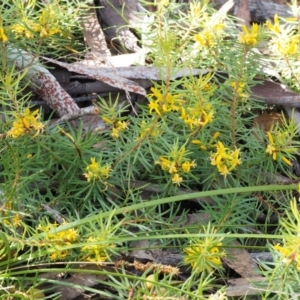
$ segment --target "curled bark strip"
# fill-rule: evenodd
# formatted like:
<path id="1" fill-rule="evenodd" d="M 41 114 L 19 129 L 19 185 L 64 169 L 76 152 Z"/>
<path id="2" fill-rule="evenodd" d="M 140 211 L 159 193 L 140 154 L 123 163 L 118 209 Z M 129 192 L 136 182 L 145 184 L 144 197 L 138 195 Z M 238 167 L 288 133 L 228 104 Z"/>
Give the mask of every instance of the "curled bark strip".
<path id="1" fill-rule="evenodd" d="M 127 78 L 133 79 L 137 79 L 160 80 L 164 80 L 167 76 L 167 69 L 165 68 L 150 67 L 142 66 L 133 66 L 131 67 L 108 68 L 105 69 L 111 74 L 114 72 L 116 72 L 120 75 Z M 180 77 L 196 75 L 202 74 L 203 75 L 208 73 L 210 71 L 207 69 L 197 69 L 183 68 L 171 74 L 171 79 L 175 79 Z"/>
<path id="2" fill-rule="evenodd" d="M 86 44 L 89 46 L 90 50 L 96 54 L 106 56 L 111 56 L 111 54 L 107 47 L 104 34 L 98 20 L 96 10 L 94 4 L 88 3 L 89 7 L 82 19 L 82 22 L 83 32 Z"/>
<path id="3" fill-rule="evenodd" d="M 69 71 L 87 75 L 92 78 L 106 83 L 107 84 L 121 89 L 130 92 L 143 95 L 147 95 L 145 89 L 138 85 L 134 82 L 130 80 L 119 75 L 116 71 L 113 73 L 108 73 L 107 68 L 99 69 L 84 67 L 75 66 L 67 63 L 60 62 L 56 60 L 43 57 L 47 61 L 51 62 L 55 64 L 63 67 L 69 70 Z"/>
<path id="4" fill-rule="evenodd" d="M 101 67 L 105 70 L 103 72 L 112 76 L 117 73 L 120 76 L 132 79 L 137 79 L 158 80 L 164 80 L 167 76 L 167 72 L 168 72 L 166 68 L 159 68 L 152 66 L 142 66 L 108 67 L 104 65 Z M 175 70 L 171 75 L 171 79 L 175 79 L 180 77 L 189 76 L 202 75 L 206 74 L 212 70 L 206 69 L 199 69 L 183 68 L 179 70 Z M 77 63 L 73 63 L 72 65 L 78 67 L 82 67 L 86 68 L 85 61 L 82 65 L 82 61 Z M 88 67 L 94 69 L 98 69 L 97 65 L 90 64 Z M 77 77 L 72 76 L 73 79 Z M 121 55 L 117 57 L 124 56 Z"/>
<path id="5" fill-rule="evenodd" d="M 99 0 L 100 7 L 99 12 L 101 23 L 103 30 L 108 40 L 112 42 L 116 41 L 122 45 L 129 50 L 135 52 L 141 50 L 138 44 L 138 40 L 136 36 L 135 36 L 128 27 L 129 23 L 134 27 L 136 27 L 143 22 L 142 15 L 137 13 L 138 9 L 138 0 Z M 122 53 L 122 49 L 120 49 Z"/>
<path id="6" fill-rule="evenodd" d="M 45 204 L 41 204 L 41 205 L 45 210 L 46 211 L 52 216 L 57 223 L 61 225 L 62 223 L 63 225 L 64 221 L 68 219 L 67 217 L 63 216 L 56 210 Z"/>
<path id="7" fill-rule="evenodd" d="M 60 85 L 54 76 L 44 67 L 39 63 L 38 59 L 26 51 L 11 47 L 9 47 L 7 52 L 7 56 L 8 60 L 15 64 L 18 69 L 22 70 L 27 69 L 27 78 L 29 78 L 31 88 L 40 96 L 42 97 L 51 108 L 56 110 L 59 115 L 62 116 L 66 114 L 75 113 L 79 108 L 76 103 L 71 97 Z"/>

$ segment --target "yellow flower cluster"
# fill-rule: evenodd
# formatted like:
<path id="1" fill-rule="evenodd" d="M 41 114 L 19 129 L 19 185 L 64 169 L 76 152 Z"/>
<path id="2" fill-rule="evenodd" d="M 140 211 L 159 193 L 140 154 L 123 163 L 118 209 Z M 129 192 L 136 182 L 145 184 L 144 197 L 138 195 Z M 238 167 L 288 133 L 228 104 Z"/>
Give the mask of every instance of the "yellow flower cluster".
<path id="1" fill-rule="evenodd" d="M 294 54 L 298 53 L 299 46 L 300 40 L 300 35 L 298 34 L 294 34 L 294 32 L 288 28 L 284 28 L 282 25 L 281 27 L 278 17 L 277 13 L 274 17 L 274 24 L 273 24 L 269 21 L 265 22 L 267 27 L 273 34 L 272 38 L 270 42 L 270 49 L 276 54 L 282 56 L 294 55 Z"/>
<path id="2" fill-rule="evenodd" d="M 1 218 L 3 224 L 7 225 L 5 226 L 16 228 L 20 226 L 21 224 L 21 218 L 19 213 L 17 213 L 13 210 L 12 203 L 11 201 L 10 201 L 6 203 L 1 207 L 3 218 Z"/>
<path id="3" fill-rule="evenodd" d="M 62 32 L 60 28 L 60 23 L 61 21 L 54 9 L 54 5 L 48 4 L 42 10 L 39 17 L 39 22 L 37 23 L 33 21 L 27 19 L 26 17 L 22 18 L 19 24 L 15 24 L 11 26 L 11 30 L 18 36 L 22 36 L 28 38 L 33 38 L 35 33 L 39 33 L 40 37 L 43 38 Z"/>
<path id="4" fill-rule="evenodd" d="M 215 238 L 211 236 L 208 236 L 204 238 L 192 241 L 190 246 L 183 249 L 185 253 L 184 257 L 184 261 L 192 266 L 195 271 L 200 272 L 206 271 L 209 273 L 211 273 L 213 269 L 218 269 L 222 267 L 221 257 L 225 256 L 225 252 L 221 250 L 222 245 L 221 238 Z"/>
<path id="5" fill-rule="evenodd" d="M 279 34 L 281 31 L 281 27 L 279 23 L 279 21 L 278 14 L 275 14 L 274 19 L 274 24 L 272 24 L 272 22 L 268 20 L 266 23 L 267 28 L 271 31 L 276 34 Z"/>
<path id="6" fill-rule="evenodd" d="M 291 139 L 292 139 L 290 135 L 287 131 L 279 131 L 273 134 L 272 133 L 268 131 L 267 134 L 268 140 L 269 142 L 266 149 L 266 153 L 273 157 L 271 158 L 276 161 L 278 157 L 282 161 L 287 165 L 292 166 L 292 165 L 291 161 L 282 153 L 291 154 L 296 154 L 297 152 L 297 148 L 292 146 L 290 143 L 291 143 Z"/>
<path id="7" fill-rule="evenodd" d="M 277 38 L 272 40 L 273 44 L 273 47 L 271 48 L 275 49 L 276 52 L 284 56 L 291 55 L 298 53 L 300 39 L 298 34 L 298 36 L 292 36 L 294 37 L 288 36 L 283 36 L 282 38 L 278 39 Z"/>
<path id="8" fill-rule="evenodd" d="M 104 122 L 110 125 L 111 125 L 111 136 L 116 139 L 120 137 L 120 132 L 124 131 L 124 130 L 128 129 L 128 125 L 127 122 L 118 120 L 111 120 L 107 117 L 103 116 L 102 118 Z"/>
<path id="9" fill-rule="evenodd" d="M 151 88 L 152 93 L 148 95 L 150 99 L 150 101 L 148 105 L 150 113 L 151 115 L 154 111 L 160 116 L 164 113 L 172 111 L 178 111 L 184 102 L 184 100 L 180 99 L 180 95 L 172 95 L 172 94 L 168 92 L 164 94 L 160 91 L 154 87 Z"/>
<path id="10" fill-rule="evenodd" d="M 31 113 L 29 108 L 27 108 L 24 114 L 18 113 L 15 114 L 15 121 L 13 122 L 13 126 L 11 130 L 7 133 L 8 135 L 9 136 L 13 136 L 11 137 L 16 138 L 22 135 L 26 134 L 30 134 L 34 132 L 33 137 L 37 136 L 43 129 L 44 128 L 44 124 L 39 121 L 40 117 L 40 116 L 37 109 L 35 111 Z"/>
<path id="11" fill-rule="evenodd" d="M 280 254 L 282 258 L 282 262 L 288 265 L 295 264 L 296 268 L 300 271 L 300 213 L 298 207 L 298 201 L 294 198 L 290 203 L 291 213 L 288 211 L 286 211 L 286 216 L 280 220 L 281 229 L 283 233 L 283 246 L 277 244 L 271 247 L 275 250 Z"/>
<path id="12" fill-rule="evenodd" d="M 259 31 L 259 27 L 258 24 L 253 23 L 252 27 L 250 32 L 246 26 L 247 25 L 242 25 L 242 30 L 244 31 L 240 33 L 239 38 L 239 43 L 247 45 L 252 47 L 256 45 L 257 43 L 257 39 Z"/>
<path id="13" fill-rule="evenodd" d="M 78 232 L 72 228 L 67 230 L 55 233 L 49 233 L 47 232 L 52 231 L 59 225 L 55 223 L 53 224 L 48 223 L 50 224 L 44 225 L 39 224 L 37 228 L 37 230 L 38 230 L 47 234 L 46 237 L 46 241 L 43 242 L 45 246 L 49 245 L 53 245 L 55 247 L 61 247 L 70 245 L 78 239 Z M 69 255 L 69 250 L 63 249 L 65 250 L 58 250 L 51 253 L 50 258 L 54 261 L 63 259 Z M 67 222 L 65 222 L 61 225 L 63 225 L 67 224 Z"/>
<path id="14" fill-rule="evenodd" d="M 191 106 L 186 109 L 183 107 L 181 107 L 181 114 L 180 119 L 182 119 L 192 130 L 194 127 L 203 127 L 212 122 L 214 114 L 213 110 L 210 104 L 206 104 L 203 108 L 200 103 L 196 103 L 198 104 Z"/>
<path id="15" fill-rule="evenodd" d="M 234 91 L 236 90 L 237 95 L 241 98 L 241 100 L 245 101 L 249 96 L 249 94 L 245 93 L 246 83 L 244 82 L 238 82 L 240 83 L 234 82 L 230 82 L 230 84 Z"/>
<path id="16" fill-rule="evenodd" d="M 107 182 L 104 181 L 110 176 L 111 168 L 111 166 L 107 164 L 105 166 L 101 166 L 101 164 L 95 161 L 97 160 L 93 157 L 92 159 L 91 157 L 91 164 L 89 164 L 86 168 L 86 173 L 83 174 L 87 179 L 88 182 L 93 182 L 97 180 L 98 180 L 106 185 L 107 185 Z"/>
<path id="17" fill-rule="evenodd" d="M 4 28 L 2 27 L 0 27 L 0 42 L 7 42 L 8 40 L 8 39 L 4 31 Z"/>
<path id="18" fill-rule="evenodd" d="M 116 246 L 113 244 L 108 243 L 103 239 L 105 238 L 99 238 L 89 237 L 86 242 L 90 244 L 89 245 L 82 247 L 81 252 L 84 254 L 83 259 L 92 262 L 96 262 L 94 263 L 100 264 L 108 259 L 109 257 L 107 250 L 110 249 L 114 248 Z"/>
<path id="19" fill-rule="evenodd" d="M 155 163 L 160 165 L 162 170 L 166 171 L 172 175 L 172 182 L 175 184 L 179 185 L 182 183 L 183 179 L 179 174 L 179 172 L 183 172 L 188 173 L 192 170 L 190 169 L 193 168 L 197 166 L 194 160 L 190 162 L 189 160 L 185 159 L 185 147 L 182 147 L 179 151 L 176 146 L 175 146 L 173 150 L 168 156 L 167 158 L 163 156 L 160 156 L 158 161 Z"/>
<path id="20" fill-rule="evenodd" d="M 221 18 L 213 18 L 215 19 L 208 20 L 207 23 L 206 28 L 200 33 L 195 35 L 194 38 L 195 40 L 201 47 L 210 48 L 214 47 L 220 39 L 225 27 Z"/>
<path id="21" fill-rule="evenodd" d="M 21 222 L 20 214 L 18 212 L 16 215 L 15 213 L 13 217 L 8 216 L 8 217 L 2 220 L 3 222 L 3 224 L 7 225 L 5 226 L 16 228 L 20 226 Z"/>
<path id="22" fill-rule="evenodd" d="M 287 242 L 284 246 L 280 246 L 279 244 L 273 246 L 273 249 L 280 253 L 283 258 L 283 260 L 282 261 L 287 264 L 289 264 L 293 262 L 296 263 L 296 266 L 299 271 L 300 269 L 300 250 L 299 252 L 300 246 L 300 237 L 295 237 L 293 241 L 291 241 Z"/>
<path id="23" fill-rule="evenodd" d="M 184 122 L 187 125 L 192 129 L 195 127 L 203 127 L 212 122 L 214 114 L 213 110 L 210 104 L 203 104 L 199 102 L 193 105 L 190 105 L 186 108 L 184 105 L 185 101 L 181 99 L 179 95 L 171 95 L 170 93 L 166 93 L 164 96 L 160 91 L 155 88 L 151 88 L 152 94 L 148 95 L 151 99 L 148 105 L 151 115 L 154 111 L 160 116 L 164 113 L 175 111 L 180 111 L 180 117 Z M 206 82 L 206 85 L 202 84 L 204 89 L 208 85 Z"/>
<path id="24" fill-rule="evenodd" d="M 204 29 L 200 34 L 196 34 L 195 37 L 195 41 L 199 43 L 202 47 L 211 47 L 215 46 L 216 42 L 216 39 L 214 34 L 212 30 Z"/>
<path id="25" fill-rule="evenodd" d="M 156 125 L 153 129 L 153 123 L 152 125 L 150 120 L 150 122 L 146 122 L 145 120 L 142 120 L 140 124 L 139 134 L 141 139 L 148 135 L 150 136 L 148 137 L 154 138 L 154 139 L 160 135 L 159 125 Z"/>
<path id="26" fill-rule="evenodd" d="M 239 149 L 231 150 L 228 148 L 224 147 L 223 143 L 219 141 L 216 146 L 217 150 L 214 154 L 213 152 L 210 157 L 212 165 L 216 166 L 221 175 L 225 176 L 226 177 L 233 169 L 237 167 L 237 165 L 241 164 L 241 161 L 239 157 L 240 155 L 240 151 Z"/>

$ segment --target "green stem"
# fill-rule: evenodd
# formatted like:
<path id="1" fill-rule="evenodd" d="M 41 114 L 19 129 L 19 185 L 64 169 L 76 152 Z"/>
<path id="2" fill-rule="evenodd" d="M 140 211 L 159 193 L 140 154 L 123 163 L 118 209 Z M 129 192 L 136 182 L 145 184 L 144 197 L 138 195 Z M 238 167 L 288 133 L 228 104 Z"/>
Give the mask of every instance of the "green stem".
<path id="1" fill-rule="evenodd" d="M 113 210 L 114 211 L 101 212 L 101 218 L 106 218 L 118 215 L 130 213 L 130 212 L 164 204 L 177 202 L 196 198 L 217 196 L 218 195 L 234 194 L 243 193 L 251 193 L 259 191 L 261 192 L 272 191 L 297 190 L 299 186 L 298 184 L 293 184 L 289 185 L 269 185 L 259 186 L 243 187 L 223 189 L 208 191 L 199 192 L 173 196 L 155 200 L 148 201 Z M 52 231 L 56 233 L 72 228 L 84 225 L 97 221 L 99 218 L 99 214 L 87 217 L 81 220 L 72 222 L 58 227 Z M 270 235 L 263 235 L 269 238 L 278 238 L 278 236 Z M 42 237 L 46 233 L 43 233 L 39 236 Z M 52 232 L 48 232 L 47 234 L 52 233 Z M 237 236 L 241 236 L 238 233 Z M 246 236 L 250 236 L 247 233 Z"/>

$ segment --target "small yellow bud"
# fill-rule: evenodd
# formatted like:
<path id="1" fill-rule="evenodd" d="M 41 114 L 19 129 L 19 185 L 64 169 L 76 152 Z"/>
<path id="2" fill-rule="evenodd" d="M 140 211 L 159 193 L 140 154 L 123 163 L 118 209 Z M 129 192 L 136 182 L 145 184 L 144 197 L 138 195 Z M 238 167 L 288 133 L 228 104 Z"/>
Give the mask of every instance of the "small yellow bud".
<path id="1" fill-rule="evenodd" d="M 153 282 L 157 281 L 155 279 L 155 275 L 153 274 L 149 274 L 151 275 L 148 275 L 146 279 L 147 279 L 146 283 L 146 287 L 148 290 L 152 290 L 150 289 L 154 286 Z"/>

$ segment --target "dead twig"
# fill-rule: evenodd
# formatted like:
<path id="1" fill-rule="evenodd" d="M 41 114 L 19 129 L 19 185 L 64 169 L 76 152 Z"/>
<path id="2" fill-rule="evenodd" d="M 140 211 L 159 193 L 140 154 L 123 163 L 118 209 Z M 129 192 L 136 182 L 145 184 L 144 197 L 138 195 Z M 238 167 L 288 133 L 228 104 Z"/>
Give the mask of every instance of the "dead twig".
<path id="1" fill-rule="evenodd" d="M 74 120 L 80 118 L 84 116 L 91 115 L 98 115 L 100 112 L 99 108 L 94 106 L 90 106 L 88 107 L 82 108 L 77 111 L 77 112 L 73 114 L 69 114 L 65 115 L 53 123 L 52 126 L 55 126 L 63 122 Z"/>

